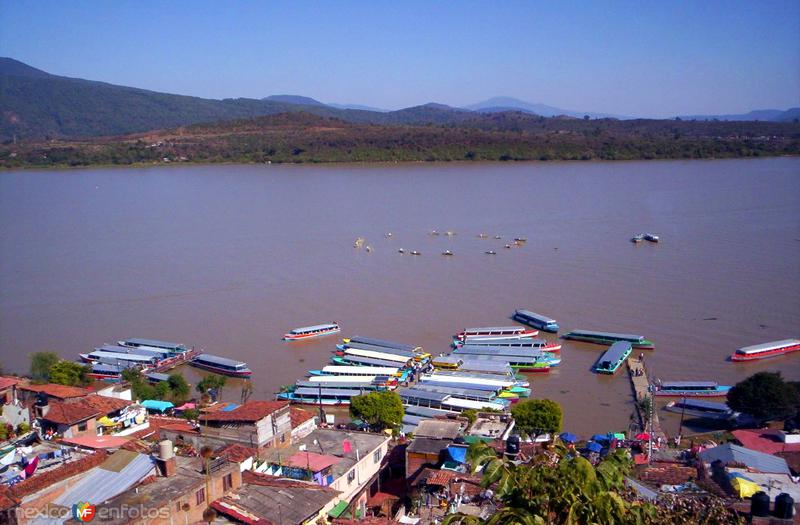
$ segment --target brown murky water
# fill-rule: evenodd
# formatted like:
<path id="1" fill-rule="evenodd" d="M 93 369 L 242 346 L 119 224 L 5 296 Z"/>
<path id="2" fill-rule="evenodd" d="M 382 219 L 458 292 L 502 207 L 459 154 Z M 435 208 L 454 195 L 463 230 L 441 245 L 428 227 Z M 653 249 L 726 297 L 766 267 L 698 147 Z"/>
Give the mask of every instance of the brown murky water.
<path id="1" fill-rule="evenodd" d="M 800 380 L 800 354 L 749 364 L 732 364 L 725 359 L 738 346 L 800 335 L 800 159 L 599 163 L 445 164 L 349 166 L 217 166 L 0 173 L 0 359 L 7 370 L 26 371 L 30 352 L 50 349 L 70 358 L 99 344 L 133 336 L 176 340 L 248 362 L 254 371 L 255 393 L 263 397 L 326 362 L 338 337 L 289 345 L 279 339 L 290 328 L 336 319 L 346 335 L 361 334 L 422 344 L 432 352 L 447 351 L 451 334 L 468 325 L 507 324 L 514 309 L 523 306 L 556 318 L 564 329 L 582 328 L 640 333 L 655 341 L 658 348 L 646 357 L 662 380 L 710 379 L 730 384 L 758 370 L 780 370 L 789 377 Z M 534 395 L 553 398 L 565 405 L 567 429 L 584 434 L 627 428 L 631 406 L 629 384 L 623 372 L 610 378 L 589 372 L 603 347 L 565 342 L 562 366 L 547 377 L 533 377 Z M 628 239 L 637 232 L 658 232 L 663 243 L 634 245 Z M 517 235 L 529 238 L 524 247 L 504 249 L 502 245 Z M 458 232 L 453 238 L 427 235 L 433 229 Z M 361 235 L 372 250 L 353 249 L 353 241 Z M 399 255 L 398 248 L 421 250 L 422 256 Z M 448 248 L 454 257 L 439 255 Z"/>

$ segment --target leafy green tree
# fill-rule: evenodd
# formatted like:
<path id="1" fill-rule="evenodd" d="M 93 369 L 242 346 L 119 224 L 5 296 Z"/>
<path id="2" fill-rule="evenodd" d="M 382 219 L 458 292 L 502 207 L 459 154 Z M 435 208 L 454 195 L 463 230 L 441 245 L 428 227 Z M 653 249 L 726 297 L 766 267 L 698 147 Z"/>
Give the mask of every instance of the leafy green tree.
<path id="1" fill-rule="evenodd" d="M 164 381 L 160 381 L 153 386 L 154 391 L 154 395 L 156 399 L 160 400 L 164 400 L 170 397 L 170 388 L 168 382 Z"/>
<path id="2" fill-rule="evenodd" d="M 727 394 L 728 405 L 734 410 L 748 414 L 765 421 L 794 416 L 797 412 L 799 394 L 795 387 L 790 383 L 785 382 L 779 373 L 765 372 L 759 372 L 736 384 Z"/>
<path id="3" fill-rule="evenodd" d="M 169 378 L 167 382 L 173 402 L 178 403 L 186 401 L 188 399 L 190 392 L 190 386 L 182 375 L 178 373 L 169 374 Z"/>
<path id="4" fill-rule="evenodd" d="M 197 420 L 200 414 L 199 410 L 195 409 L 187 409 L 182 412 L 181 417 L 188 420 Z"/>
<path id="5" fill-rule="evenodd" d="M 49 382 L 69 386 L 85 386 L 89 384 L 91 380 L 88 376 L 90 370 L 89 366 L 65 360 L 61 360 L 51 366 L 49 373 Z"/>
<path id="6" fill-rule="evenodd" d="M 131 367 L 123 370 L 121 374 L 122 379 L 129 382 L 133 383 L 134 382 L 142 379 L 142 375 L 140 370 L 135 367 Z"/>
<path id="7" fill-rule="evenodd" d="M 195 387 L 197 391 L 204 395 L 209 395 L 212 391 L 216 393 L 217 400 L 221 399 L 221 392 L 227 381 L 227 377 L 215 374 L 211 374 L 204 377 Z"/>
<path id="8" fill-rule="evenodd" d="M 528 399 L 520 402 L 512 406 L 511 411 L 515 421 L 515 429 L 521 433 L 532 436 L 539 435 L 545 433 L 555 433 L 560 432 L 562 425 L 562 410 L 559 404 L 551 400 L 545 399 Z"/>
<path id="9" fill-rule="evenodd" d="M 53 352 L 36 352 L 31 355 L 31 361 L 30 372 L 33 380 L 39 382 L 45 382 L 49 381 L 50 368 L 60 360 L 59 356 Z"/>
<path id="10" fill-rule="evenodd" d="M 399 395 L 393 391 L 381 391 L 354 397 L 351 399 L 350 410 L 350 415 L 354 418 L 361 419 L 377 430 L 390 429 L 394 431 L 399 430 L 404 414 L 404 409 L 402 401 Z"/>

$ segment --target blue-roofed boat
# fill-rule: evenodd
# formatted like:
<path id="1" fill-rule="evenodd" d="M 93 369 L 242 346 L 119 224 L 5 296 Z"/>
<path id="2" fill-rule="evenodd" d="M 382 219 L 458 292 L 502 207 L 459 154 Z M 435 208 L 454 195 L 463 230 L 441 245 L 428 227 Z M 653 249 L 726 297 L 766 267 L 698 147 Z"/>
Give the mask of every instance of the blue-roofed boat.
<path id="1" fill-rule="evenodd" d="M 318 337 L 332 334 L 340 331 L 339 324 L 335 322 L 297 328 L 292 330 L 284 335 L 283 338 L 286 341 L 295 341 Z"/>
<path id="2" fill-rule="evenodd" d="M 113 382 L 121 380 L 122 371 L 128 367 L 114 364 L 96 363 L 92 363 L 92 369 L 87 374 L 87 376 L 96 379 Z"/>
<path id="3" fill-rule="evenodd" d="M 223 357 L 206 354 L 201 354 L 196 356 L 189 361 L 190 365 L 216 373 L 236 377 L 242 377 L 246 378 L 251 376 L 252 372 L 247 366 L 247 363 Z"/>
<path id="4" fill-rule="evenodd" d="M 531 311 L 523 309 L 517 309 L 513 315 L 514 320 L 518 321 L 543 331 L 554 333 L 558 332 L 559 328 L 557 322 L 553 319 Z"/>
<path id="5" fill-rule="evenodd" d="M 118 341 L 119 346 L 134 347 L 132 348 L 143 347 L 152 348 L 165 350 L 172 355 L 178 355 L 183 354 L 189 351 L 187 347 L 183 344 L 151 339 L 135 338 L 126 339 Z"/>
<path id="6" fill-rule="evenodd" d="M 712 381 L 664 381 L 656 383 L 654 395 L 662 397 L 725 397 L 732 386 L 724 386 Z"/>
<path id="7" fill-rule="evenodd" d="M 594 366 L 594 371 L 603 374 L 613 374 L 617 372 L 619 368 L 627 359 L 630 355 L 632 350 L 632 346 L 630 342 L 624 341 L 618 341 L 613 344 L 603 354 Z"/>
<path id="8" fill-rule="evenodd" d="M 169 358 L 172 354 L 167 350 L 153 347 L 147 347 L 143 346 L 137 347 L 120 346 L 112 345 L 104 345 L 93 349 L 98 352 L 128 354 L 141 355 L 151 357 L 161 360 Z"/>
<path id="9" fill-rule="evenodd" d="M 675 413 L 687 415 L 702 418 L 725 421 L 737 418 L 739 414 L 731 409 L 727 404 L 696 399 L 684 399 L 677 401 L 671 401 L 665 406 L 665 410 Z"/>
<path id="10" fill-rule="evenodd" d="M 370 390 L 362 389 L 328 388 L 300 387 L 290 391 L 277 394 L 278 399 L 286 400 L 296 404 L 303 404 L 333 406 L 350 405 L 352 397 L 354 397 L 365 394 L 370 392 Z"/>

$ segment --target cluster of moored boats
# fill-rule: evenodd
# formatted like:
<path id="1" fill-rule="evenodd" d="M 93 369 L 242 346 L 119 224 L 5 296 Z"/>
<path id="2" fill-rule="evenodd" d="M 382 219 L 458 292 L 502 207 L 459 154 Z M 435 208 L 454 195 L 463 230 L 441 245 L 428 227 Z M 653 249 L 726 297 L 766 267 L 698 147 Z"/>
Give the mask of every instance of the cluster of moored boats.
<path id="1" fill-rule="evenodd" d="M 79 354 L 81 361 L 90 364 L 92 368 L 88 375 L 95 379 L 110 381 L 120 381 L 124 370 L 132 368 L 138 369 L 149 379 L 155 382 L 168 378 L 162 372 L 184 363 L 220 374 L 246 378 L 250 376 L 251 372 L 246 363 L 228 358 L 203 353 L 179 343 L 149 339 L 131 338 L 118 341 L 116 345 L 106 344 L 95 348 L 92 352 Z"/>

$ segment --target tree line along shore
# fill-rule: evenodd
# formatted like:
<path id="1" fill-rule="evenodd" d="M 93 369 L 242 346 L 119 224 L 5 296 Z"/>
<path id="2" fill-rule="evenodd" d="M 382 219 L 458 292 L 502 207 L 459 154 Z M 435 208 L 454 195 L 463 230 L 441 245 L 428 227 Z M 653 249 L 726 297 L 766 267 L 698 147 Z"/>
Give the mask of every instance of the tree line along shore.
<path id="1" fill-rule="evenodd" d="M 0 168 L 10 169 L 25 168 L 184 163 L 301 163 L 336 162 L 613 160 L 737 158 L 800 154 L 800 123 L 637 120 L 547 118 L 505 113 L 494 117 L 443 125 L 381 125 L 352 123 L 337 119 L 296 112 L 249 119 L 186 126 L 174 129 L 111 137 L 8 140 L 0 146 Z"/>

